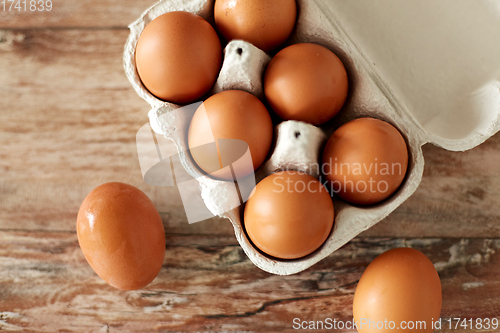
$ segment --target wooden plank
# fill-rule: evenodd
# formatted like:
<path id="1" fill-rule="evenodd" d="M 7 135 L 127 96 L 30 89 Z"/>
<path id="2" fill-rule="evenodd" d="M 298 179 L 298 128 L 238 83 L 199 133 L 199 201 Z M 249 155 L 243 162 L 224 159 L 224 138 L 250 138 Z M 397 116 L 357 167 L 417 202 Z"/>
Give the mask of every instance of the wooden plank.
<path id="1" fill-rule="evenodd" d="M 17 31 L 4 33 L 0 49 L 0 141 L 2 148 L 0 152 L 0 229 L 74 230 L 75 219 L 80 203 L 91 189 L 107 181 L 122 181 L 136 185 L 150 195 L 164 214 L 166 227 L 173 232 L 189 231 L 202 233 L 207 230 L 217 230 L 222 233 L 234 234 L 228 221 L 215 217 L 209 226 L 202 224 L 188 225 L 177 188 L 154 188 L 143 183 L 139 167 L 135 143 L 136 132 L 148 122 L 149 105 L 135 94 L 124 74 L 121 57 L 128 32 L 124 30 L 89 31 L 83 30 L 46 30 L 42 31 Z"/>
<path id="2" fill-rule="evenodd" d="M 25 28 L 80 28 L 84 27 L 93 28 L 124 28 L 137 19 L 144 11 L 157 2 L 156 0 L 133 1 L 134 0 L 104 0 L 64 1 L 52 0 L 52 10 L 39 10 L 48 6 L 43 7 L 39 4 L 36 11 L 30 10 L 30 0 L 26 1 L 28 5 L 25 12 L 24 5 L 20 6 L 21 10 L 15 9 L 17 0 L 14 1 L 13 8 L 10 8 L 12 1 L 6 0 L 7 9 L 4 12 L 2 2 L 0 2 L 0 29 Z M 44 5 L 48 0 L 43 0 Z"/>
<path id="3" fill-rule="evenodd" d="M 0 229 L 73 231 L 78 208 L 85 195 L 94 187 L 108 181 L 124 181 L 140 187 L 157 203 L 164 215 L 167 232 L 233 235 L 232 228 L 226 220 L 216 219 L 188 226 L 178 192 L 175 188 L 153 188 L 143 183 L 139 169 L 135 144 L 135 135 L 138 129 L 147 122 L 148 105 L 135 94 L 124 74 L 121 57 L 128 32 L 124 30 L 71 30 L 17 30 L 0 32 L 0 210 Z M 417 236 L 442 237 L 500 237 L 500 180 L 497 169 L 500 164 L 500 135 L 496 135 L 478 148 L 464 153 L 450 152 L 428 145 L 423 148 L 426 161 L 424 178 L 420 187 L 414 195 L 383 222 L 364 233 L 364 237 L 413 237 Z"/>
<path id="4" fill-rule="evenodd" d="M 497 278 L 500 271 L 500 239 L 356 239 L 307 271 L 291 276 L 277 276 L 266 273 L 255 267 L 246 257 L 233 237 L 220 236 L 216 237 L 167 235 L 167 247 L 163 269 L 151 285 L 141 291 L 119 291 L 109 286 L 94 273 L 83 257 L 74 233 L 44 232 L 0 232 L 0 329 L 23 329 L 44 332 L 104 332 L 125 331 L 129 332 L 178 331 L 248 331 L 281 332 L 292 331 L 294 318 L 310 321 L 324 320 L 328 318 L 347 321 L 352 319 L 352 301 L 357 282 L 365 268 L 377 255 L 389 249 L 406 245 L 421 250 L 435 263 L 441 277 L 443 289 L 443 319 L 458 317 L 470 319 L 497 317 L 500 312 L 500 283 Z M 477 332 L 459 329 L 452 332 Z"/>

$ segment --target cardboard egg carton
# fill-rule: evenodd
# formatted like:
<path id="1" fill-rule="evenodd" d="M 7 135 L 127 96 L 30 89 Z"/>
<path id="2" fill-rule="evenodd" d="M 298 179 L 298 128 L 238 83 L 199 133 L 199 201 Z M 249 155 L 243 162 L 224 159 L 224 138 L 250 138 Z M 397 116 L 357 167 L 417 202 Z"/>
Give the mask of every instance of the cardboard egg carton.
<path id="1" fill-rule="evenodd" d="M 299 13 L 296 27 L 291 37 L 284 46 L 301 42 L 311 42 L 327 47 L 343 61 L 348 73 L 350 86 L 348 99 L 342 110 L 334 119 L 319 127 L 296 121 L 285 121 L 275 126 L 275 143 L 269 158 L 256 172 L 256 182 L 276 171 L 286 169 L 301 170 L 318 178 L 316 169 L 309 167 L 319 161 L 324 143 L 334 130 L 347 121 L 361 117 L 375 117 L 391 123 L 403 134 L 409 148 L 409 164 L 405 180 L 396 193 L 381 203 L 365 207 L 355 206 L 334 198 L 335 214 L 334 229 L 324 244 L 312 254 L 297 260 L 280 260 L 269 257 L 254 248 L 245 234 L 242 219 L 243 206 L 235 204 L 234 183 L 215 180 L 201 174 L 188 154 L 187 133 L 192 113 L 170 112 L 180 107 L 160 100 L 146 90 L 139 79 L 134 62 L 134 50 L 141 32 L 151 20 L 169 11 L 182 10 L 198 14 L 213 24 L 213 1 L 201 0 L 163 0 L 146 11 L 137 21 L 130 25 L 131 32 L 124 53 L 125 71 L 135 90 L 152 108 L 149 114 L 151 129 L 176 143 L 182 165 L 188 173 L 198 180 L 204 202 L 212 214 L 229 218 L 234 228 L 235 234 L 245 253 L 255 265 L 267 272 L 283 275 L 293 274 L 306 269 L 332 253 L 360 233 L 376 224 L 392 212 L 415 191 L 421 181 L 424 165 L 421 147 L 428 142 L 449 150 L 462 151 L 479 145 L 500 129 L 500 46 L 497 33 L 500 29 L 500 7 L 488 0 L 464 2 L 424 0 L 417 2 L 393 0 L 297 0 Z M 242 89 L 263 99 L 262 76 L 271 57 L 245 41 L 233 41 L 226 46 L 222 70 L 211 94 L 228 89 Z"/>

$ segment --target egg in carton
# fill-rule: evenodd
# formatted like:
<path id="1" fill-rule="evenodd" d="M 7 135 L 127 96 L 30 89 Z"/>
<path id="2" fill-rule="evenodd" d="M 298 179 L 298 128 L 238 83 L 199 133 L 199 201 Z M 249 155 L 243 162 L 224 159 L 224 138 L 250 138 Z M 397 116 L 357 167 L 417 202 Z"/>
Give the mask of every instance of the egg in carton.
<path id="1" fill-rule="evenodd" d="M 136 44 L 144 27 L 158 16 L 171 11 L 187 11 L 200 15 L 213 25 L 213 0 L 163 0 L 146 11 L 137 21 L 130 25 L 130 35 L 125 47 L 124 60 L 126 74 L 135 90 L 152 108 L 149 114 L 151 128 L 157 133 L 174 142 L 178 152 L 179 160 L 186 172 L 198 182 L 203 200 L 211 214 L 227 218 L 231 221 L 238 241 L 246 254 L 255 265 L 267 272 L 282 275 L 293 274 L 305 270 L 332 253 L 360 233 L 376 224 L 390 214 L 416 190 L 421 180 L 424 167 L 422 145 L 431 143 L 449 150 L 462 151 L 479 145 L 500 129 L 500 48 L 495 31 L 500 31 L 500 7 L 493 14 L 490 7 L 494 5 L 486 0 L 470 3 L 452 4 L 452 0 L 441 1 L 425 0 L 418 3 L 393 0 L 297 0 L 298 18 L 294 32 L 284 46 L 304 42 L 316 43 L 330 49 L 342 60 L 349 77 L 349 95 L 344 107 L 332 120 L 318 127 L 298 121 L 283 121 L 275 126 L 275 141 L 268 159 L 255 173 L 256 182 L 276 171 L 289 169 L 302 171 L 319 178 L 318 169 L 310 166 L 318 165 L 323 147 L 328 137 L 342 124 L 360 117 L 371 117 L 381 119 L 395 126 L 405 138 L 409 154 L 409 162 L 405 180 L 398 190 L 385 201 L 369 206 L 356 206 L 334 198 L 335 220 L 333 230 L 322 246 L 312 253 L 300 259 L 288 260 L 275 259 L 264 254 L 253 246 L 245 233 L 242 219 L 244 207 L 240 204 L 232 182 L 216 180 L 200 173 L 188 152 L 187 133 L 191 118 L 196 108 L 175 112 L 180 106 L 159 100 L 143 86 L 136 70 L 134 58 Z M 210 94 L 232 89 L 244 90 L 264 100 L 262 82 L 263 74 L 271 56 L 249 43 L 237 40 L 229 42 L 225 48 L 223 64 L 217 81 Z M 470 18 L 472 26 L 462 27 L 463 16 Z M 469 42 L 472 47 L 463 49 Z M 242 193 L 244 199 L 249 193 Z"/>

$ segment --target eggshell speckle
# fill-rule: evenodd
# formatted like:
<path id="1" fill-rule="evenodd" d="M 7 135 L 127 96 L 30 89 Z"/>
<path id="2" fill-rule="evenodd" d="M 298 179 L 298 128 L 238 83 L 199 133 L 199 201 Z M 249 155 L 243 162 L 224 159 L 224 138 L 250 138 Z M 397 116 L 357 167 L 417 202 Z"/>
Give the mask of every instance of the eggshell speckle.
<path id="1" fill-rule="evenodd" d="M 84 200 L 80 208 L 77 219 L 77 233 L 80 246 L 87 260 L 96 273 L 107 282 L 118 289 L 131 290 L 141 289 L 150 283 L 156 277 L 162 266 L 165 250 L 165 234 L 161 218 L 152 201 L 141 191 L 133 186 L 122 183 L 114 182 L 101 185 L 90 192 Z"/>

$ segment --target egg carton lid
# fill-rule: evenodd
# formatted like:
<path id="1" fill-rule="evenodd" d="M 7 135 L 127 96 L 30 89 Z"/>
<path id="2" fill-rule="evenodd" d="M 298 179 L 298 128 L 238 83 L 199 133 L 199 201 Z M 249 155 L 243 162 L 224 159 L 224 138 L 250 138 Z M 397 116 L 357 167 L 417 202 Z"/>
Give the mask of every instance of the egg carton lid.
<path id="1" fill-rule="evenodd" d="M 400 1 L 396 0 L 320 0 L 318 4 L 343 36 L 352 43 L 373 73 L 374 80 L 396 106 L 414 119 L 425 132 L 426 140 L 449 150 L 466 150 L 477 146 L 499 130 L 500 100 L 500 2 L 488 0 L 467 1 L 439 0 Z"/>
<path id="2" fill-rule="evenodd" d="M 462 151 L 475 147 L 500 130 L 500 43 L 498 38 L 500 29 L 500 2 L 488 0 L 439 0 L 402 1 L 396 0 L 314 0 L 322 10 L 324 15 L 317 20 L 327 19 L 342 37 L 354 47 L 370 69 L 374 80 L 396 108 L 411 116 L 423 130 L 426 140 L 446 149 Z M 187 0 L 168 0 L 159 2 L 144 12 L 138 20 L 130 25 L 130 30 L 141 30 L 152 20 L 163 13 L 174 10 L 183 10 L 199 14 L 209 21 L 213 21 L 213 1 Z M 161 102 L 141 89 L 135 89 L 152 107 L 172 104 Z M 126 72 L 136 71 L 129 66 L 125 67 Z M 136 45 L 134 41 L 128 41 L 127 46 Z M 130 38 L 138 38 L 139 34 L 131 34 Z M 141 82 L 135 82 L 134 87 L 140 86 Z M 133 73 L 127 73 L 129 78 L 134 77 Z"/>

